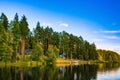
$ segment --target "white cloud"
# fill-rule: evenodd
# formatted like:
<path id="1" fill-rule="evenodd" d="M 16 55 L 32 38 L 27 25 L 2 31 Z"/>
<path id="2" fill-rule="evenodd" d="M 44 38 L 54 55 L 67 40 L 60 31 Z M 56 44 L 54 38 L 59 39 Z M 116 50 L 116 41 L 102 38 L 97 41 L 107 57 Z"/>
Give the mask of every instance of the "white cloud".
<path id="1" fill-rule="evenodd" d="M 70 26 L 66 23 L 60 23 L 59 26 L 66 27 Z"/>
<path id="2" fill-rule="evenodd" d="M 116 36 L 106 36 L 103 38 L 110 39 L 120 39 L 120 37 Z"/>
<path id="3" fill-rule="evenodd" d="M 105 40 L 103 39 L 99 39 L 97 38 L 92 40 L 95 42 L 101 42 Z"/>
<path id="4" fill-rule="evenodd" d="M 102 30 L 98 31 L 93 31 L 93 33 L 97 34 L 95 33 L 100 33 L 113 34 L 120 33 L 120 30 Z"/>
<path id="5" fill-rule="evenodd" d="M 111 33 L 112 34 L 116 33 L 120 33 L 120 30 L 103 30 L 99 32 L 104 33 Z"/>
<path id="6" fill-rule="evenodd" d="M 44 22 L 40 25 L 47 27 L 46 26 L 52 27 L 53 25 L 53 24 L 48 22 Z"/>

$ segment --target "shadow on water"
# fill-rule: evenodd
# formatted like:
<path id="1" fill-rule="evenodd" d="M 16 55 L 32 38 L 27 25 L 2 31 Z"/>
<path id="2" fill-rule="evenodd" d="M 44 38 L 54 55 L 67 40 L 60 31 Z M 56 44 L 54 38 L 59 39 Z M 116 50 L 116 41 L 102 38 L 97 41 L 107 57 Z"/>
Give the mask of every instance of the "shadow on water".
<path id="1" fill-rule="evenodd" d="M 97 73 L 100 72 L 104 72 L 114 70 L 118 70 L 120 66 L 120 64 L 116 63 L 102 63 L 100 64 L 87 64 L 76 66 L 67 66 L 61 67 L 63 66 L 59 67 L 53 66 L 39 67 L 41 66 L 37 67 L 0 67 L 0 80 L 96 80 L 97 78 Z"/>

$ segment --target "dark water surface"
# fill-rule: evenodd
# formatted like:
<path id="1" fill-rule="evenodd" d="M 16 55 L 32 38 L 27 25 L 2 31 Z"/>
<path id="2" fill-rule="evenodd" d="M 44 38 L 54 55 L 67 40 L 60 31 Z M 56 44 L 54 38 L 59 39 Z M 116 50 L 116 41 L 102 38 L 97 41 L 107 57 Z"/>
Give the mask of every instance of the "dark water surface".
<path id="1" fill-rule="evenodd" d="M 101 63 L 103 64 L 86 64 L 77 66 L 73 66 L 59 67 L 52 66 L 42 67 L 0 67 L 0 80 L 120 80 L 120 64 L 116 63 L 112 64 L 108 63 L 107 64 L 103 63 L 105 64 Z"/>

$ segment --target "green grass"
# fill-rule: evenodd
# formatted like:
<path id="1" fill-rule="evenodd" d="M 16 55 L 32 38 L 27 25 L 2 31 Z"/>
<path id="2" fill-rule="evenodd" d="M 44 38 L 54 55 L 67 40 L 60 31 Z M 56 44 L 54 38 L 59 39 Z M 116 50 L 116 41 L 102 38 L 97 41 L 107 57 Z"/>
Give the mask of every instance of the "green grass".
<path id="1" fill-rule="evenodd" d="M 10 66 L 23 67 L 29 67 L 42 66 L 46 66 L 47 65 L 45 61 L 40 62 L 42 61 L 19 61 L 17 62 L 12 62 L 14 63 L 10 62 L 0 62 L 0 67 Z M 57 57 L 56 62 L 55 64 L 60 66 L 63 65 L 74 65 L 74 61 L 75 63 L 76 61 L 80 64 L 89 64 L 102 63 L 118 63 L 120 62 L 116 62 L 102 61 L 97 61 L 99 60 L 95 61 L 91 60 L 92 61 L 87 61 L 74 59 L 70 60 L 72 59 L 66 59 L 58 58 Z M 43 62 L 44 62 L 44 63 L 43 64 Z"/>
<path id="2" fill-rule="evenodd" d="M 29 67 L 42 66 L 42 63 L 38 61 L 30 61 L 26 62 L 24 61 L 21 61 L 17 62 L 13 62 L 15 63 L 8 62 L 4 63 L 6 62 L 0 62 L 0 67 L 8 66 L 12 66 L 23 67 Z"/>

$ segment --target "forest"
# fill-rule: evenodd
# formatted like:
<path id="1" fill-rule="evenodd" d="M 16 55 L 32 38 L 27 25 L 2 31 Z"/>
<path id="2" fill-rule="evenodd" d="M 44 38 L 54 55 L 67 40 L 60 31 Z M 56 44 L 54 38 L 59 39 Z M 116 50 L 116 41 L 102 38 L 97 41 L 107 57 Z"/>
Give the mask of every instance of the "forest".
<path id="1" fill-rule="evenodd" d="M 89 61 L 89 60 L 98 61 L 103 61 L 118 62 L 120 59 L 120 55 L 117 53 L 112 51 L 104 50 L 98 50 L 97 51 L 96 46 L 94 43 L 90 43 L 86 40 L 83 39 L 82 36 L 76 36 L 72 34 L 67 33 L 66 31 L 58 32 L 54 31 L 51 27 L 47 26 L 41 26 L 39 21 L 38 23 L 37 21 L 36 25 L 32 31 L 28 28 L 29 24 L 25 15 L 22 16 L 20 20 L 19 17 L 17 13 L 15 15 L 13 20 L 11 21 L 8 20 L 7 16 L 3 13 L 1 13 L 0 20 L 0 61 L 3 62 L 9 62 L 28 61 L 40 61 L 42 62 L 47 61 L 51 62 L 56 60 L 56 59 L 60 57 L 60 55 L 64 55 L 64 58 L 67 59 L 75 59 Z"/>

